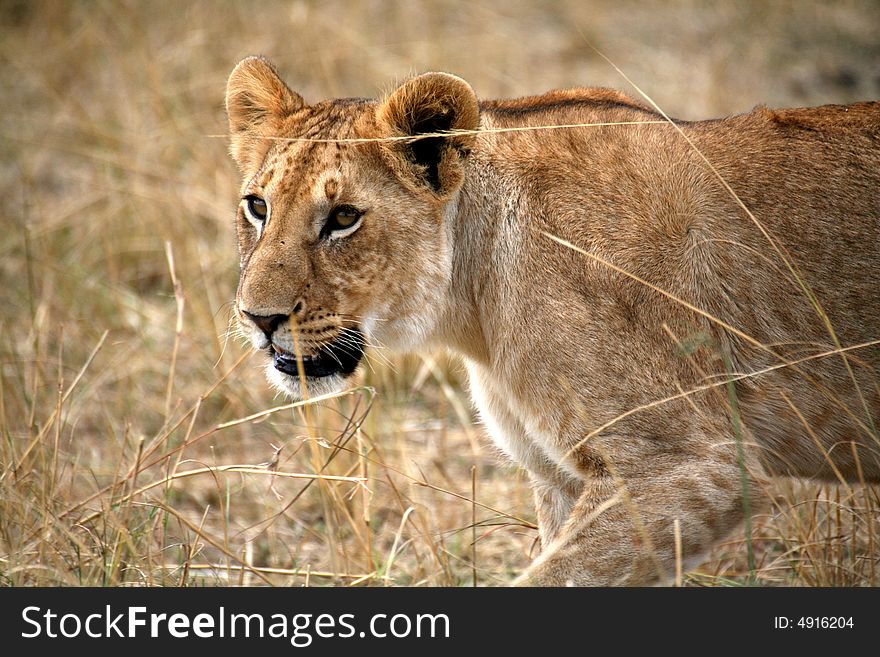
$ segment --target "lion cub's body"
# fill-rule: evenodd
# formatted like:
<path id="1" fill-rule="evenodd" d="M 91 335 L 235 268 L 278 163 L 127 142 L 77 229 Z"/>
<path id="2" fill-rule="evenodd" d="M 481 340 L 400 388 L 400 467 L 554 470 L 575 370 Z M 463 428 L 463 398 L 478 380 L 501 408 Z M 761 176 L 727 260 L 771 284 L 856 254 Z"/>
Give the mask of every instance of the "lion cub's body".
<path id="1" fill-rule="evenodd" d="M 880 255 L 880 103 L 801 110 L 766 111 L 715 121 L 669 124 L 654 112 L 613 91 L 581 89 L 510 101 L 477 104 L 466 82 L 435 73 L 411 80 L 383 103 L 337 100 L 310 108 L 285 87 L 271 87 L 262 60 L 245 60 L 230 80 L 229 108 L 234 153 L 246 176 L 244 193 L 264 194 L 273 211 L 256 229 L 239 220 L 243 260 L 237 307 L 253 316 L 283 316 L 313 353 L 346 328 L 394 348 L 443 345 L 465 356 L 475 402 L 496 443 L 532 475 L 544 551 L 522 580 L 531 584 L 608 584 L 645 582 L 668 575 L 674 565 L 674 523 L 678 520 L 684 557 L 693 560 L 742 521 L 746 488 L 753 511 L 760 503 L 760 481 L 769 474 L 880 480 L 880 452 L 874 428 L 880 414 L 880 348 L 866 345 L 836 356 L 823 353 L 880 339 L 877 263 Z M 352 235 L 324 242 L 314 227 L 339 202 L 364 208 L 363 221 Z M 455 135 L 410 141 L 341 142 L 447 131 Z M 258 348 L 284 341 L 243 321 Z M 310 390 L 336 389 L 347 373 L 316 379 Z M 273 381 L 295 395 L 303 393 L 297 381 L 272 372 Z M 621 125 L 527 130 L 522 128 L 596 123 Z"/>

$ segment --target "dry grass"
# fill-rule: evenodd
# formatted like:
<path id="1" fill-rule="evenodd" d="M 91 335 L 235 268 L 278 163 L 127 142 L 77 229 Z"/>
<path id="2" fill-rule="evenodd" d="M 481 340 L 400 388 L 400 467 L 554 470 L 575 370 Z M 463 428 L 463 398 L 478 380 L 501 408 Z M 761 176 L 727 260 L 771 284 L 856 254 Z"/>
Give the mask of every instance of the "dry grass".
<path id="1" fill-rule="evenodd" d="M 0 581 L 17 585 L 182 585 L 195 584 L 487 585 L 503 583 L 527 564 L 536 539 L 531 498 L 522 472 L 499 464 L 473 421 L 457 363 L 442 357 L 371 358 L 366 389 L 293 409 L 273 397 L 245 347 L 226 336 L 237 266 L 232 224 L 238 177 L 225 152 L 222 96 L 226 77 L 237 59 L 256 52 L 270 55 L 305 98 L 373 94 L 413 72 L 444 68 L 468 78 L 483 96 L 523 94 L 577 84 L 624 85 L 615 72 L 584 43 L 589 38 L 671 114 L 690 118 L 741 111 L 761 102 L 777 105 L 842 102 L 879 95 L 880 9 L 875 3 L 656 3 L 571 0 L 539 3 L 405 2 L 194 3 L 70 3 L 6 2 L 0 15 L 2 190 L 0 364 Z M 773 514 L 754 518 L 750 551 L 742 535 L 717 549 L 684 584 L 758 583 L 808 585 L 877 584 L 878 491 L 784 481 L 772 488 Z"/>

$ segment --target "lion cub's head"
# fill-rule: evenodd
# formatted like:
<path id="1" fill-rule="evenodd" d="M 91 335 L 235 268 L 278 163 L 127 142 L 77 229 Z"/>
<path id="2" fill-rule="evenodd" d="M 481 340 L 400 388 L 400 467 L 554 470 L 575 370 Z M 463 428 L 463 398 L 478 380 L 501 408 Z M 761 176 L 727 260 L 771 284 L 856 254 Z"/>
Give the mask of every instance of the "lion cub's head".
<path id="1" fill-rule="evenodd" d="M 232 154 L 244 177 L 236 221 L 240 254 L 240 276 L 235 309 L 241 327 L 256 348 L 266 354 L 268 380 L 295 398 L 303 397 L 302 381 L 312 396 L 342 389 L 361 361 L 365 347 L 371 342 L 403 349 L 414 346 L 431 337 L 451 275 L 451 251 L 445 218 L 462 183 L 464 159 L 474 140 L 473 133 L 411 140 L 421 134 L 477 128 L 480 108 L 469 84 L 450 74 L 429 73 L 407 81 L 382 102 L 346 98 L 310 105 L 287 87 L 267 60 L 253 56 L 240 62 L 229 77 L 226 99 Z"/>

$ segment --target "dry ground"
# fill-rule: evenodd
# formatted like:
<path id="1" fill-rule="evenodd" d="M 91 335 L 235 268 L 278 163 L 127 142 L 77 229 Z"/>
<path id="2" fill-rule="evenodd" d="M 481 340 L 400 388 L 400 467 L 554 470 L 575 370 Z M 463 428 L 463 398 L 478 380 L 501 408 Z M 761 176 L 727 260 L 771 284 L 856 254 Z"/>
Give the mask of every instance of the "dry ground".
<path id="1" fill-rule="evenodd" d="M 238 269 L 232 224 L 238 181 L 224 142 L 223 92 L 228 71 L 246 54 L 266 53 L 306 99 L 378 94 L 411 73 L 441 68 L 464 76 L 483 97 L 535 93 L 558 86 L 626 84 L 587 44 L 601 49 L 672 115 L 693 119 L 748 110 L 756 104 L 799 105 L 850 101 L 880 96 L 880 5 L 872 2 L 655 2 L 636 1 L 455 2 L 34 2 L 0 2 L 0 189 L 4 198 L 0 247 L 0 582 L 17 585 L 226 584 L 501 585 L 528 562 L 535 543 L 534 516 L 523 473 L 498 461 L 473 418 L 456 361 L 443 357 L 372 358 L 366 389 L 317 406 L 262 412 L 285 403 L 271 394 L 247 349 L 226 333 Z M 754 519 L 754 571 L 750 573 L 742 534 L 721 547 L 684 583 L 713 585 L 754 580 L 762 584 L 841 585 L 876 584 L 877 491 L 782 481 L 772 490 L 774 513 Z"/>

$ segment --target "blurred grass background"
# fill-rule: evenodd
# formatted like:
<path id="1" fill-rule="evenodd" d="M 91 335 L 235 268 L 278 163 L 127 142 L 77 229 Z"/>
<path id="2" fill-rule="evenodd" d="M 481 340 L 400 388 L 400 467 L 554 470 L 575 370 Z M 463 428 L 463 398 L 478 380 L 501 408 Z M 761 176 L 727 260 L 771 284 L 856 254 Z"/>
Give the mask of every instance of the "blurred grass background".
<path id="1" fill-rule="evenodd" d="M 366 379 L 379 395 L 362 390 L 319 406 L 272 411 L 252 420 L 237 421 L 278 405 L 246 347 L 227 336 L 238 265 L 232 225 L 239 177 L 226 153 L 223 95 L 228 72 L 246 54 L 266 54 L 307 101 L 336 96 L 376 96 L 411 74 L 444 69 L 468 79 L 481 97 L 524 95 L 566 86 L 612 86 L 632 91 L 589 44 L 603 52 L 671 115 L 691 120 L 741 112 L 761 103 L 776 106 L 847 102 L 880 96 L 880 2 L 575 0 L 491 2 L 479 1 L 52 2 L 4 0 L 0 5 L 0 188 L 4 202 L 0 220 L 0 582 L 17 585 L 185 585 L 192 584 L 493 585 L 507 582 L 535 553 L 534 513 L 524 473 L 498 461 L 473 418 L 457 361 L 441 355 L 396 357 L 389 366 L 375 359 Z M 773 487 L 774 511 L 755 520 L 756 572 L 748 573 L 743 536 L 734 536 L 684 581 L 689 584 L 759 583 L 809 585 L 876 584 L 877 490 L 784 481 Z"/>

